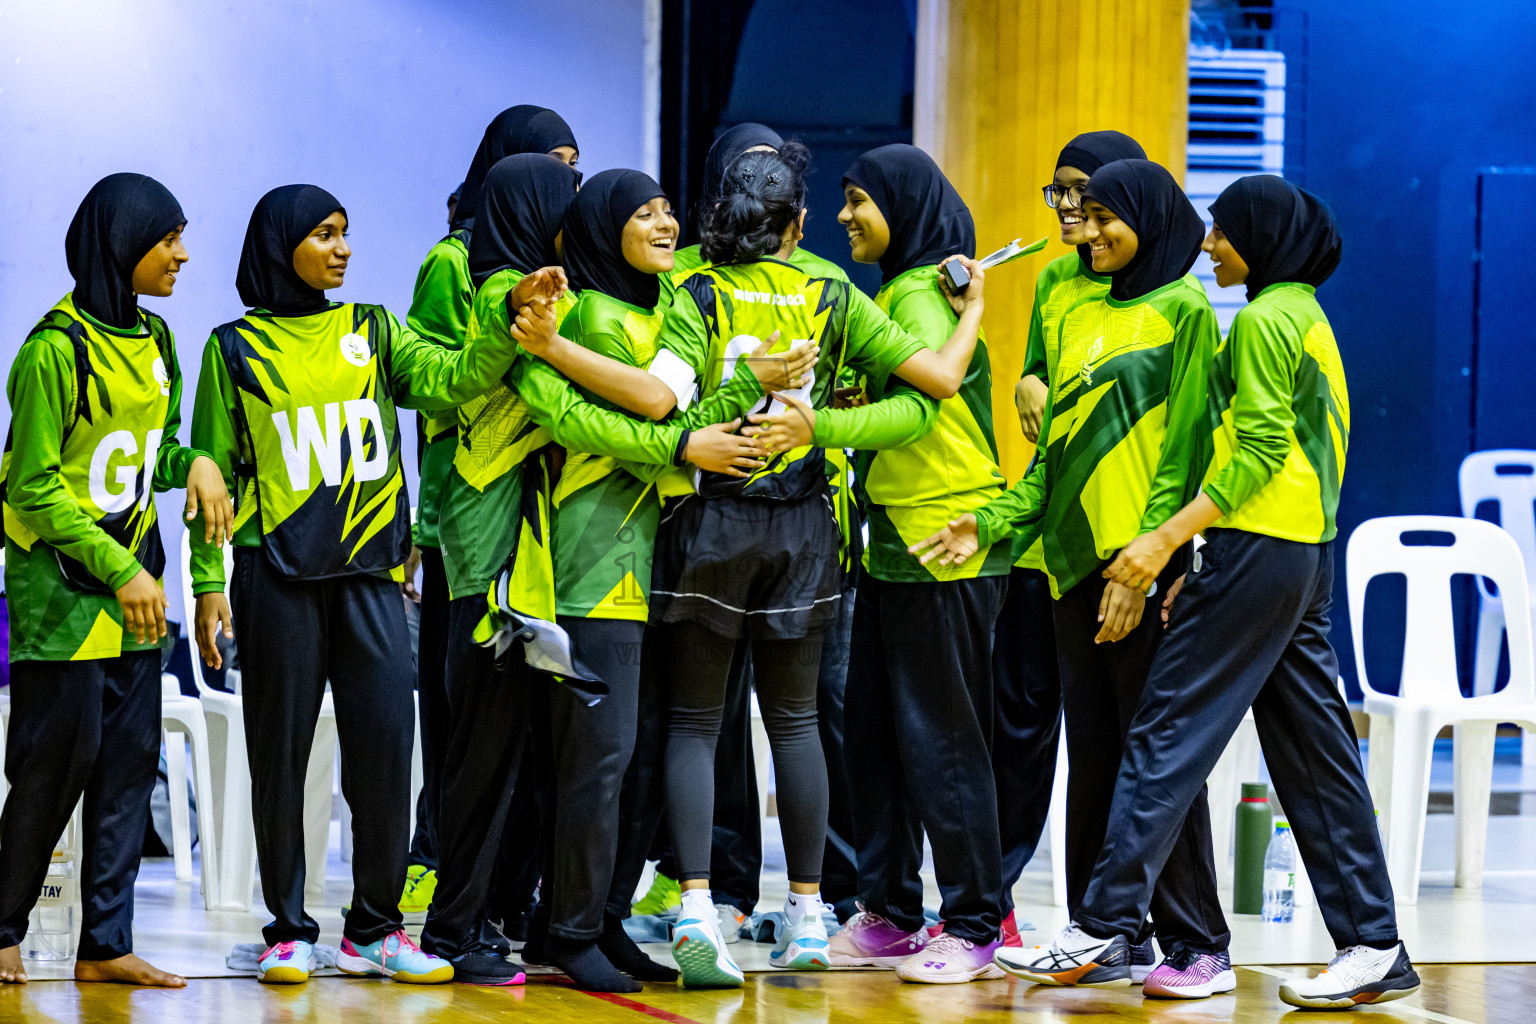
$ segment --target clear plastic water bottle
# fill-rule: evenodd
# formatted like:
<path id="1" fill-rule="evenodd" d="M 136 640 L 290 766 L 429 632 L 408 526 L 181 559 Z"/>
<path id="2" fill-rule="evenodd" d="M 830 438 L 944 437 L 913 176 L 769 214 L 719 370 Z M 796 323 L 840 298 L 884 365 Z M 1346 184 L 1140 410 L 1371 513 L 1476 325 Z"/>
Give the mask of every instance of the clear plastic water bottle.
<path id="1" fill-rule="evenodd" d="M 22 942 L 21 955 L 28 959 L 46 961 L 72 959 L 75 954 L 75 921 L 79 903 L 76 893 L 76 881 L 71 853 L 67 850 L 55 849 L 36 903 L 29 918 L 28 930 Z"/>
<path id="2" fill-rule="evenodd" d="M 1275 829 L 1268 846 L 1264 864 L 1264 887 L 1261 917 L 1264 922 L 1283 923 L 1292 921 L 1294 912 L 1296 852 L 1292 835 L 1287 822 L 1282 820 L 1275 823 Z"/>

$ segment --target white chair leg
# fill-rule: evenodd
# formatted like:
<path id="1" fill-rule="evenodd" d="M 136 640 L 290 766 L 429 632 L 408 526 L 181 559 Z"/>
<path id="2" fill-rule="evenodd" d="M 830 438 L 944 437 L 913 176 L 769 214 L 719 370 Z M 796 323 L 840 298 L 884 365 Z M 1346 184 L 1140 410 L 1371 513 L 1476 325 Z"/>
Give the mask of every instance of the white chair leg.
<path id="1" fill-rule="evenodd" d="M 219 828 L 219 881 L 218 910 L 250 911 L 256 875 L 256 858 L 250 771 L 242 721 L 226 719 L 226 756 L 224 762 L 223 808 Z"/>
<path id="2" fill-rule="evenodd" d="M 218 871 L 218 851 L 217 830 L 214 815 L 214 792 L 209 741 L 204 716 L 198 715 L 184 722 L 191 744 L 195 794 L 198 808 L 198 832 L 201 866 L 201 879 L 205 909 L 212 909 L 216 906 Z"/>
<path id="3" fill-rule="evenodd" d="M 1384 715 L 1374 714 L 1369 716 L 1369 728 L 1366 758 L 1367 782 L 1377 816 L 1378 829 L 1385 845 L 1389 827 L 1392 790 L 1392 766 L 1395 743 L 1395 733 L 1392 717 Z"/>
<path id="4" fill-rule="evenodd" d="M 1422 852 L 1426 821 L 1428 787 L 1435 728 L 1424 716 L 1410 713 L 1396 717 L 1391 765 L 1391 811 L 1385 827 L 1388 870 L 1398 904 L 1416 904 L 1422 863 Z"/>
<path id="5" fill-rule="evenodd" d="M 1459 888 L 1481 889 L 1485 861 L 1494 750 L 1497 723 L 1489 721 L 1465 723 L 1454 726 L 1454 808 L 1456 837 L 1455 860 L 1455 885 Z"/>
<path id="6" fill-rule="evenodd" d="M 1500 657 L 1505 624 L 1505 617 L 1502 604 L 1482 600 L 1479 609 L 1474 663 L 1473 694 L 1479 696 L 1494 692 Z"/>
<path id="7" fill-rule="evenodd" d="M 327 851 L 333 807 L 333 784 L 338 751 L 335 717 L 324 716 L 318 720 L 307 768 L 304 802 L 305 867 L 305 899 L 307 904 L 318 906 L 324 903 L 327 868 Z"/>
<path id="8" fill-rule="evenodd" d="M 179 881 L 186 881 L 192 878 L 190 816 L 187 798 L 187 777 L 185 739 L 180 731 L 162 730 L 166 764 L 167 786 L 172 829 L 172 848 L 175 878 Z"/>
<path id="9" fill-rule="evenodd" d="M 1064 723 L 1059 735 L 1057 759 L 1048 813 L 1048 824 L 1051 848 L 1052 900 L 1055 906 L 1067 906 L 1066 864 L 1065 847 L 1068 763 Z"/>

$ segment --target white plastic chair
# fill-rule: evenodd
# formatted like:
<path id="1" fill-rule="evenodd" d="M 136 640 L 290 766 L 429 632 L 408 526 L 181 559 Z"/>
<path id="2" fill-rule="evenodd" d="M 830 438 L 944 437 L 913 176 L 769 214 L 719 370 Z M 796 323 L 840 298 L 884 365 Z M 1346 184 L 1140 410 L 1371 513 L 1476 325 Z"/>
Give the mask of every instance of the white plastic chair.
<path id="1" fill-rule="evenodd" d="M 216 836 L 215 844 L 204 843 L 204 904 L 209 910 L 250 911 L 256 872 L 255 844 L 250 776 L 237 671 L 228 672 L 237 692 L 228 692 L 211 687 L 206 681 L 193 637 L 190 661 L 204 714 L 212 755 L 211 806 L 198 809 L 203 836 Z M 305 808 L 306 901 L 323 902 L 331 810 L 331 780 L 336 751 L 335 713 L 331 693 L 325 693 L 306 775 Z M 192 594 L 189 534 L 183 531 L 181 541 L 181 578 L 183 602 L 188 619 L 194 618 L 195 600 Z M 232 545 L 224 545 L 226 580 L 233 577 Z M 271 642 L 271 638 L 241 638 L 244 643 Z M 217 872 L 208 874 L 211 849 Z"/>
<path id="2" fill-rule="evenodd" d="M 1532 633 L 1525 561 L 1516 540 L 1499 527 L 1475 519 L 1429 516 L 1375 518 L 1360 525 L 1349 540 L 1346 571 L 1353 644 L 1367 713 L 1371 715 L 1370 787 L 1377 806 L 1394 893 L 1399 903 L 1417 903 L 1433 742 L 1441 727 L 1454 723 L 1456 850 L 1455 885 L 1468 888 L 1481 886 L 1487 833 L 1495 730 L 1501 721 L 1536 727 L 1536 675 L 1533 671 Z M 1452 617 L 1451 578 L 1459 573 L 1488 577 L 1497 586 L 1505 612 L 1511 668 L 1509 686 L 1497 693 L 1464 698 L 1459 689 Z M 1363 625 L 1367 585 L 1373 577 L 1401 573 L 1407 580 L 1406 628 L 1399 693 L 1391 696 L 1372 685 L 1367 674 Z M 1412 530 L 1452 535 L 1451 546 L 1408 546 L 1401 537 Z"/>
<path id="3" fill-rule="evenodd" d="M 1243 782 L 1260 782 L 1261 748 L 1251 707 L 1245 714 L 1236 732 L 1230 740 L 1208 778 L 1208 798 L 1215 864 L 1220 878 L 1231 863 L 1236 806 L 1241 797 L 1241 789 Z"/>
<path id="4" fill-rule="evenodd" d="M 162 723 L 172 824 L 175 877 L 184 882 L 192 877 L 189 809 L 187 805 L 186 740 L 191 742 L 195 791 L 199 811 L 199 831 L 205 904 L 210 885 L 217 879 L 217 843 L 212 825 L 205 825 L 205 814 L 213 806 L 211 756 L 202 704 L 199 699 L 181 694 L 179 678 L 167 673 L 162 675 Z"/>
<path id="5" fill-rule="evenodd" d="M 1067 781 L 1069 768 L 1066 741 L 1066 729 L 1064 720 L 1059 733 L 1057 760 L 1048 812 L 1047 823 L 1050 846 L 1053 906 L 1067 906 L 1065 838 Z"/>

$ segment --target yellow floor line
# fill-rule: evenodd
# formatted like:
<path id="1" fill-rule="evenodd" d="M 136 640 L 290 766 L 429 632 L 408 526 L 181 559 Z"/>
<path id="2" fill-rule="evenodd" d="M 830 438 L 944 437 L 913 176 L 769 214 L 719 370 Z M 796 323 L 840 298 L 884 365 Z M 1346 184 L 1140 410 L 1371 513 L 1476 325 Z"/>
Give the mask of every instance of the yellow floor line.
<path id="1" fill-rule="evenodd" d="M 1370 1007 L 1369 1009 L 1404 1013 L 1442 1024 L 1473 1024 L 1473 1022 L 1445 1014 L 1425 1009 L 1399 1000 Z M 1244 966 L 1244 969 L 1286 980 L 1305 975 L 1285 971 L 1263 966 Z"/>

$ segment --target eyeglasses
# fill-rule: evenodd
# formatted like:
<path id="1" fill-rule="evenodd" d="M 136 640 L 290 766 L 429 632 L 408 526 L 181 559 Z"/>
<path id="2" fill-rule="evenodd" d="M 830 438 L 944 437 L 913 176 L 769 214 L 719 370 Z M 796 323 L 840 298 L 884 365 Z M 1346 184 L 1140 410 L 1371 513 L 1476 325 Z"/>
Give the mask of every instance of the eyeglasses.
<path id="1" fill-rule="evenodd" d="M 1043 187 L 1044 198 L 1047 205 L 1054 209 L 1059 207 L 1067 197 L 1071 197 L 1067 205 L 1071 207 L 1081 207 L 1083 201 L 1086 182 L 1066 187 L 1053 183 Z"/>

